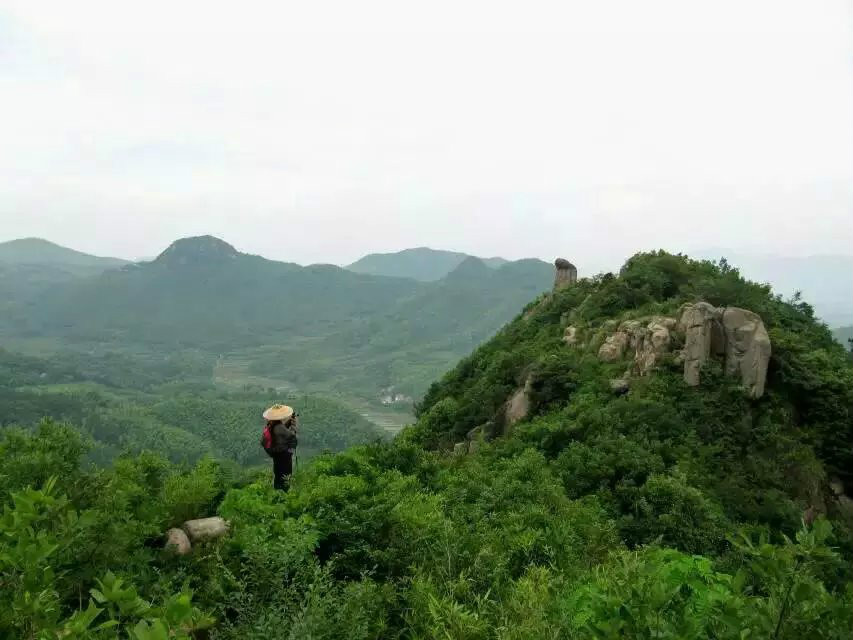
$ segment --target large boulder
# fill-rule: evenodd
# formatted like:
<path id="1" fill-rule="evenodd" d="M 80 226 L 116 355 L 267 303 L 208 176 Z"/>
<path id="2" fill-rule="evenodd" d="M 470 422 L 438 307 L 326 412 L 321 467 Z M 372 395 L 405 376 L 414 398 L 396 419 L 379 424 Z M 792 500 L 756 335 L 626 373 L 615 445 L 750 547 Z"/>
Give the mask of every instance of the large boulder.
<path id="1" fill-rule="evenodd" d="M 756 398 L 763 396 L 771 350 L 770 338 L 760 317 L 751 311 L 735 307 L 716 308 L 704 301 L 683 306 L 678 325 L 685 335 L 685 345 L 683 353 L 685 382 L 693 387 L 699 384 L 701 367 L 712 355 L 724 357 L 726 374 L 739 375 L 750 396 Z"/>
<path id="2" fill-rule="evenodd" d="M 719 311 L 709 303 L 703 302 L 683 306 L 677 327 L 685 334 L 684 359 L 684 381 L 691 386 L 697 386 L 700 381 L 700 370 L 712 353 L 712 346 L 715 340 L 719 340 L 719 331 L 718 326 Z"/>
<path id="3" fill-rule="evenodd" d="M 229 529 L 229 523 L 220 517 L 211 517 L 186 521 L 183 525 L 183 529 L 189 538 L 193 543 L 220 538 L 227 534 Z"/>
<path id="4" fill-rule="evenodd" d="M 187 535 L 182 529 L 176 528 L 171 528 L 166 533 L 166 542 L 164 546 L 166 549 L 172 551 L 178 555 L 187 555 L 193 550 L 189 539 Z"/>
<path id="5" fill-rule="evenodd" d="M 615 379 L 612 379 L 609 381 L 610 387 L 613 392 L 618 395 L 622 395 L 626 394 L 630 390 L 630 386 L 629 382 L 627 378 L 619 378 Z"/>
<path id="6" fill-rule="evenodd" d="M 763 395 L 766 381 L 767 370 L 771 354 L 771 341 L 761 318 L 751 311 L 735 307 L 728 307 L 722 310 L 721 324 L 725 335 L 725 369 L 728 374 L 733 375 L 739 374 L 742 382 L 751 397 L 758 398 Z"/>

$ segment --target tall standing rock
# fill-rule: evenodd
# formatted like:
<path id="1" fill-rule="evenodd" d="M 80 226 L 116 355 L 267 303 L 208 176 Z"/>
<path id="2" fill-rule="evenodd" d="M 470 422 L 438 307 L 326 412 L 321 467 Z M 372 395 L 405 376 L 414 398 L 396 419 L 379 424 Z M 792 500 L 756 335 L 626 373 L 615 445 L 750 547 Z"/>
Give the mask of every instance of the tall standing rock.
<path id="1" fill-rule="evenodd" d="M 562 258 L 558 258 L 555 261 L 556 274 L 555 272 L 554 290 L 556 291 L 560 289 L 573 284 L 577 282 L 577 268 L 570 262 Z"/>
<path id="2" fill-rule="evenodd" d="M 735 307 L 728 307 L 722 310 L 721 322 L 725 337 L 725 369 L 728 374 L 739 374 L 751 397 L 758 398 L 764 394 L 767 370 L 771 354 L 771 341 L 761 318 L 751 311 Z"/>
<path id="3" fill-rule="evenodd" d="M 684 362 L 684 381 L 691 386 L 698 386 L 700 381 L 700 374 L 701 368 L 711 355 L 712 347 L 717 347 L 720 335 L 717 320 L 719 313 L 717 309 L 708 303 L 704 302 L 684 306 L 679 321 L 679 329 L 685 333 Z"/>

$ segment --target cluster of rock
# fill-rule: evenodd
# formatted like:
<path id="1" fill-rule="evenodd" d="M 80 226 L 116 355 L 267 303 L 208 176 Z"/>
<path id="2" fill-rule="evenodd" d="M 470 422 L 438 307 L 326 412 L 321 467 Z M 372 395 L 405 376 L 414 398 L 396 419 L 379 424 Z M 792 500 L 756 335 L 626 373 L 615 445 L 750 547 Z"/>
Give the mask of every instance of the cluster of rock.
<path id="1" fill-rule="evenodd" d="M 211 517 L 186 521 L 181 528 L 171 528 L 166 533 L 166 539 L 165 548 L 173 551 L 179 555 L 186 555 L 191 553 L 193 544 L 204 541 L 217 539 L 226 535 L 229 529 L 229 523 L 220 517 Z"/>
<path id="2" fill-rule="evenodd" d="M 760 317 L 751 311 L 735 307 L 715 307 L 705 302 L 684 305 L 675 317 L 658 315 L 646 318 L 606 323 L 604 329 L 610 332 L 598 350 L 598 357 L 605 362 L 619 362 L 630 356 L 631 363 L 623 377 L 610 380 L 613 393 L 622 394 L 629 392 L 631 376 L 645 376 L 658 365 L 664 356 L 674 353 L 677 359 L 683 362 L 685 382 L 691 386 L 699 385 L 702 366 L 712 357 L 723 358 L 726 374 L 739 376 L 750 397 L 757 398 L 763 396 L 771 350 L 770 338 Z M 484 438 L 508 432 L 514 424 L 526 418 L 530 411 L 531 379 L 529 375 L 523 386 L 516 389 L 491 421 L 470 431 L 464 441 L 454 444 L 454 456 L 475 452 Z M 577 268 L 567 260 L 559 258 L 555 262 L 554 292 L 577 282 Z M 563 342 L 569 347 L 583 347 L 582 330 L 571 324 L 565 328 Z"/>
<path id="3" fill-rule="evenodd" d="M 683 347 L 677 355 L 684 362 L 684 381 L 691 386 L 697 386 L 700 382 L 701 367 L 712 357 L 723 358 L 726 374 L 739 375 L 742 383 L 752 398 L 763 396 L 771 350 L 770 338 L 760 317 L 751 311 L 735 307 L 715 307 L 705 302 L 683 305 L 677 317 L 656 316 L 640 320 L 627 320 L 618 325 L 613 333 L 608 335 L 598 351 L 599 358 L 605 362 L 618 362 L 630 354 L 632 362 L 624 378 L 613 382 L 614 391 L 625 391 L 628 376 L 645 375 L 655 367 L 664 355 L 672 352 L 674 343 L 683 341 Z M 578 343 L 578 328 L 569 325 L 563 339 L 568 346 Z"/>

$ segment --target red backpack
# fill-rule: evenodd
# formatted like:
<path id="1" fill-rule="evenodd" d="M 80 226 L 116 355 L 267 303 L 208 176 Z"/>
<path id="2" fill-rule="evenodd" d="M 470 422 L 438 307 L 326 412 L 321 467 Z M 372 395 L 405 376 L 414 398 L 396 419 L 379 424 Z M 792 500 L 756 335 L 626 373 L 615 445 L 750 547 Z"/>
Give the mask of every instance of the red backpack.
<path id="1" fill-rule="evenodd" d="M 262 438 L 262 445 L 265 450 L 271 449 L 272 445 L 272 434 L 271 427 L 268 423 L 264 428 Z"/>

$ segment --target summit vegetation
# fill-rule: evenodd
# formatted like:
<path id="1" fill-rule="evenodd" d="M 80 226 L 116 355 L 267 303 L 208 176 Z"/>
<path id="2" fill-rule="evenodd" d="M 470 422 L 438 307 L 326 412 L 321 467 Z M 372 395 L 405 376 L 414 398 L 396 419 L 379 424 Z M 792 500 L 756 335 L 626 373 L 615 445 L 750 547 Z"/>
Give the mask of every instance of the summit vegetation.
<path id="1" fill-rule="evenodd" d="M 768 287 L 745 281 L 733 266 L 662 253 L 636 254 L 618 273 L 597 276 L 535 299 L 511 322 L 432 385 L 417 408 L 417 421 L 394 439 L 320 456 L 296 474 L 290 492 L 273 492 L 268 477 L 208 457 L 178 465 L 149 452 L 127 453 L 107 467 L 89 466 L 81 429 L 47 420 L 33 430 L 5 429 L 0 440 L 0 638 L 250 639 L 321 638 L 501 639 L 674 638 L 848 639 L 853 631 L 853 543 L 849 491 L 853 453 L 853 364 L 806 303 L 772 296 Z M 609 381 L 624 372 L 625 362 L 601 362 L 596 349 L 612 326 L 626 319 L 674 313 L 683 303 L 699 301 L 746 308 L 760 315 L 773 342 L 765 395 L 755 400 L 712 359 L 705 364 L 698 387 L 686 387 L 675 352 L 662 359 L 650 374 L 632 379 L 628 393 L 614 393 Z M 162 549 L 163 531 L 189 518 L 218 514 L 230 521 L 230 534 L 180 557 Z M 496 420 L 510 395 L 529 382 L 528 416 L 510 427 Z M 453 447 L 479 428 L 484 439 L 455 456 Z M 574 347 L 561 339 L 569 322 L 582 338 Z"/>

